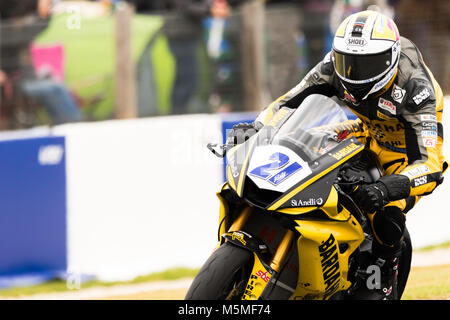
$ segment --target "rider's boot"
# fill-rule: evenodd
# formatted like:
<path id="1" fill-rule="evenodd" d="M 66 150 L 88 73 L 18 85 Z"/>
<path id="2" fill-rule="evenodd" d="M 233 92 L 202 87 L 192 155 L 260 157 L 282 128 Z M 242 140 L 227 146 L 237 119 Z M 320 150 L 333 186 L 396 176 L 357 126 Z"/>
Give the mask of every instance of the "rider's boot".
<path id="1" fill-rule="evenodd" d="M 390 252 L 385 250 L 382 255 L 377 255 L 376 249 L 374 253 L 377 258 L 375 263 L 380 269 L 380 285 L 375 288 L 375 293 L 380 300 L 398 300 L 398 291 L 397 293 L 398 285 L 398 270 L 399 260 L 401 253 L 401 249 L 396 249 Z"/>

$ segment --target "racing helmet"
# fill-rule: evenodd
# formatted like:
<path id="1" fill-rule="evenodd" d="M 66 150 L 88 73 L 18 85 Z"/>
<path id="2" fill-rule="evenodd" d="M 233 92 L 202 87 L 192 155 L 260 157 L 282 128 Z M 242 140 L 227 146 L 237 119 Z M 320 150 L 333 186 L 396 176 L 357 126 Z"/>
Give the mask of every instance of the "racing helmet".
<path id="1" fill-rule="evenodd" d="M 364 100 L 371 95 L 380 94 L 388 89 L 393 82 L 397 73 L 401 49 L 399 32 L 393 20 L 378 12 L 369 10 L 353 14 L 346 18 L 339 26 L 337 30 L 333 41 L 332 56 L 335 71 L 346 91 L 358 101 Z"/>

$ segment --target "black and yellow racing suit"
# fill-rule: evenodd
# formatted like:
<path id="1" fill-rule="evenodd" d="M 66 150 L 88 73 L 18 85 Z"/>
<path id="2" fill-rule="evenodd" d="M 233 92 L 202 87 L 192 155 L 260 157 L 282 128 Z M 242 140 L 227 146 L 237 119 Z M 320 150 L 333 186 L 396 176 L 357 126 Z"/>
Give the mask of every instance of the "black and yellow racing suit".
<path id="1" fill-rule="evenodd" d="M 443 98 L 442 90 L 425 64 L 420 52 L 410 40 L 402 37 L 401 43 L 402 50 L 397 73 L 388 85 L 375 96 L 360 102 L 356 101 L 346 90 L 335 73 L 330 53 L 308 73 L 298 85 L 269 105 L 257 118 L 255 122 L 257 126 L 267 123 L 282 106 L 294 108 L 298 107 L 306 96 L 316 93 L 322 94 L 330 97 L 335 96 L 342 101 L 357 115 L 358 119 L 348 122 L 346 127 L 353 128 L 353 135 L 368 146 L 378 157 L 385 175 L 400 174 L 406 176 L 410 179 L 410 188 L 409 197 L 389 203 L 387 206 L 395 206 L 405 213 L 415 205 L 420 197 L 431 193 L 442 181 L 442 174 L 447 166 L 443 153 L 443 128 L 442 124 Z"/>

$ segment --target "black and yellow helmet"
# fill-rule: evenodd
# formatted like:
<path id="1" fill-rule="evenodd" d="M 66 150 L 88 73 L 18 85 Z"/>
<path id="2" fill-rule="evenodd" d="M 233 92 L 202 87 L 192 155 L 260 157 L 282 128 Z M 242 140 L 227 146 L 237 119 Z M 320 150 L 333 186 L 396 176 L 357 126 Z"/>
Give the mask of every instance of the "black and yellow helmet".
<path id="1" fill-rule="evenodd" d="M 346 89 L 355 99 L 360 101 L 365 99 L 370 95 L 379 93 L 385 90 L 392 84 L 397 72 L 401 49 L 399 32 L 393 20 L 386 16 L 376 11 L 367 10 L 357 13 L 351 15 L 341 23 L 336 32 L 333 43 L 332 58 L 335 70 L 343 85 Z"/>

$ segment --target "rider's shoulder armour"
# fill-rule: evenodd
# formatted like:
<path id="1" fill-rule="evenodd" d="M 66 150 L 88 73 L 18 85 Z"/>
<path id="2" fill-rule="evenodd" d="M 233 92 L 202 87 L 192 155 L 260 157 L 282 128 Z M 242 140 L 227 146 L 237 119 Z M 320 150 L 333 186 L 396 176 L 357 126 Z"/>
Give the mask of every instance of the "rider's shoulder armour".
<path id="1" fill-rule="evenodd" d="M 404 96 L 403 104 L 405 109 L 410 112 L 415 112 L 419 110 L 428 103 L 434 103 L 435 99 L 434 91 L 431 77 L 420 52 L 413 42 L 406 38 L 401 37 L 401 43 L 402 51 L 399 66 L 397 85 L 404 90 L 405 98 Z"/>
<path id="2" fill-rule="evenodd" d="M 333 63 L 331 60 L 331 52 L 329 52 L 324 58 L 322 62 L 321 68 L 320 70 L 323 75 L 331 76 L 334 72 L 334 68 Z"/>

